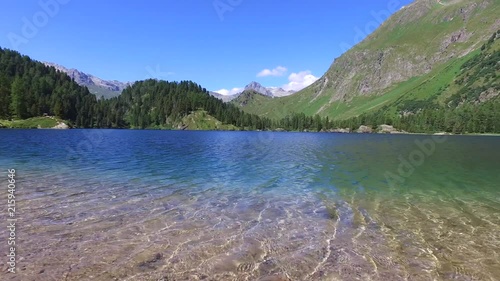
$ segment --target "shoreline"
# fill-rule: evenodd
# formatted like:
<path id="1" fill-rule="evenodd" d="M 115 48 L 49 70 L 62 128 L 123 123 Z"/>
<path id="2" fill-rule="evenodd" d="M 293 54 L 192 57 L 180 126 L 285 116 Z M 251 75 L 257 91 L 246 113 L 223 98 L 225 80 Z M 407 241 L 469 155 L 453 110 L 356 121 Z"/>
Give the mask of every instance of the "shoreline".
<path id="1" fill-rule="evenodd" d="M 178 126 L 171 128 L 113 128 L 81 128 L 73 127 L 72 122 L 52 116 L 43 116 L 39 117 L 34 117 L 26 119 L 20 119 L 10 120 L 0 119 L 0 129 L 13 129 L 32 130 L 30 129 L 61 130 L 76 129 L 89 130 L 96 129 L 101 130 L 105 129 L 110 130 L 147 130 L 170 131 L 210 131 L 229 132 L 233 131 L 260 132 L 284 132 L 307 133 L 326 133 L 349 134 L 404 135 L 446 136 L 488 136 L 499 137 L 500 133 L 463 133 L 457 134 L 443 131 L 435 132 L 408 132 L 404 130 L 399 130 L 391 125 L 383 124 L 375 126 L 369 125 L 360 125 L 358 129 L 344 128 L 339 128 L 322 129 L 319 131 L 306 129 L 300 130 L 293 130 L 289 131 L 280 127 L 273 129 L 264 129 L 266 130 L 239 128 L 227 129 L 218 127 L 214 128 L 190 129 L 186 127 Z"/>
<path id="2" fill-rule="evenodd" d="M 311 133 L 334 134 L 343 134 L 350 135 L 354 134 L 365 135 L 411 135 L 434 136 L 479 136 L 500 137 L 500 133 L 477 133 L 457 134 L 445 132 L 433 133 L 409 132 L 399 132 L 395 133 L 379 132 L 374 132 L 370 133 L 364 132 L 339 132 L 317 131 L 297 131 L 275 130 L 193 130 L 185 129 L 187 130 L 175 129 L 159 129 L 147 128 L 143 129 L 131 128 L 69 128 L 65 129 L 59 128 L 12 128 L 0 127 L 0 130 L 58 130 L 56 131 L 65 130 L 121 130 L 144 131 L 174 131 L 181 132 L 179 131 L 200 132 L 262 132 L 285 133 Z"/>

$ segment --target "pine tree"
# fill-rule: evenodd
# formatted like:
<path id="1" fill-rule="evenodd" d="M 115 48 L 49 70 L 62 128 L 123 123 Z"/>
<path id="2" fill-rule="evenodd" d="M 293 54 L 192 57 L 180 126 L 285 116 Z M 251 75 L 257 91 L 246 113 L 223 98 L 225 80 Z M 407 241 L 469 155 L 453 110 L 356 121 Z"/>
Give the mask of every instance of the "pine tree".
<path id="1" fill-rule="evenodd" d="M 28 114 L 27 110 L 27 106 L 25 90 L 22 79 L 18 75 L 14 80 L 11 86 L 11 101 L 10 106 L 11 114 L 19 119 L 27 118 Z"/>

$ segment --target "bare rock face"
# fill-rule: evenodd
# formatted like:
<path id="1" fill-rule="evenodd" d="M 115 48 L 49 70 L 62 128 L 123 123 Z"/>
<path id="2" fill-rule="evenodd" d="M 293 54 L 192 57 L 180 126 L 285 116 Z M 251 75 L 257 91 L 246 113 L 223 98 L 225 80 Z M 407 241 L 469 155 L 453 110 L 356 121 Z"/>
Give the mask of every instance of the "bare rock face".
<path id="1" fill-rule="evenodd" d="M 451 44 L 467 42 L 470 38 L 472 36 L 472 32 L 467 32 L 466 29 L 462 29 L 458 31 L 451 34 L 444 39 L 441 46 L 441 51 L 445 51 Z"/>
<path id="2" fill-rule="evenodd" d="M 45 65 L 53 67 L 60 71 L 65 73 L 73 79 L 77 84 L 84 86 L 95 86 L 116 92 L 120 92 L 124 90 L 131 83 L 125 83 L 118 81 L 114 80 L 112 81 L 104 80 L 95 76 L 82 72 L 76 69 L 69 69 L 63 66 L 56 64 L 48 62 L 43 62 Z"/>
<path id="3" fill-rule="evenodd" d="M 246 86 L 245 85 L 245 90 L 253 90 L 263 95 L 272 97 L 273 95 L 271 91 L 265 87 L 264 87 L 260 84 L 254 81 L 252 82 Z"/>
<path id="4" fill-rule="evenodd" d="M 479 97 L 479 103 L 482 103 L 490 100 L 500 95 L 500 92 L 497 90 L 493 88 L 491 88 L 481 93 Z"/>

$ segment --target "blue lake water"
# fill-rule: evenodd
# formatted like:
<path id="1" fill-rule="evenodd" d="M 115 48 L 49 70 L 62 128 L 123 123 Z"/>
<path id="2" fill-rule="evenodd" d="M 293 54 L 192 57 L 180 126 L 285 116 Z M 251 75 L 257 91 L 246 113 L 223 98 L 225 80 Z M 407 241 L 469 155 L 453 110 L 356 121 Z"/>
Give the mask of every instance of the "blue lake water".
<path id="1" fill-rule="evenodd" d="M 17 169 L 17 198 L 18 273 L 9 275 L 7 280 L 430 280 L 497 280 L 500 271 L 500 137 L 336 134 L 312 133 L 148 131 L 120 130 L 0 130 L 0 167 L 4 178 L 2 198 L 6 198 L 7 169 Z M 0 218 L 6 222 L 6 204 L 2 204 Z M 1 242 L 0 252 L 7 252 L 7 244 Z"/>

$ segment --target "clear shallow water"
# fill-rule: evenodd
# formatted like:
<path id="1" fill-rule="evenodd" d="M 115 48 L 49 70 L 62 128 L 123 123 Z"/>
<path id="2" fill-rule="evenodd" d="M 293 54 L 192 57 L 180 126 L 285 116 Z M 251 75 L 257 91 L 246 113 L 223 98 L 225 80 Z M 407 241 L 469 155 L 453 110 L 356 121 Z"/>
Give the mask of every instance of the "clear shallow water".
<path id="1" fill-rule="evenodd" d="M 427 136 L 361 135 L 249 132 L 197 132 L 82 130 L 59 131 L 45 130 L 0 130 L 0 168 L 16 168 L 18 180 L 18 274 L 5 276 L 13 280 L 499 280 L 500 270 L 500 139 L 495 137 L 453 137 L 433 139 Z M 401 162 L 412 158 L 415 166 L 398 170 Z M 0 205 L 1 221 L 6 221 L 6 205 Z M 422 150 L 414 141 L 427 142 L 428 151 Z M 0 252 L 6 252 L 7 243 L 0 243 Z M 3 271 L 7 268 L 2 258 Z"/>

